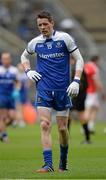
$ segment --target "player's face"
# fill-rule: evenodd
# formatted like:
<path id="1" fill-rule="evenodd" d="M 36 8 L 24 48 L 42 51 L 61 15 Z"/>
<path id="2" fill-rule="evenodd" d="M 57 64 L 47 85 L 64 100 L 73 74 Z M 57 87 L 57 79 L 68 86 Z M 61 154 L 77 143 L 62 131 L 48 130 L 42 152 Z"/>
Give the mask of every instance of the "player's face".
<path id="1" fill-rule="evenodd" d="M 9 53 L 3 53 L 1 56 L 1 61 L 3 65 L 4 66 L 8 68 L 11 64 L 11 57 Z"/>
<path id="2" fill-rule="evenodd" d="M 38 18 L 37 21 L 37 25 L 39 30 L 42 35 L 43 33 L 43 36 L 47 37 L 47 38 L 51 36 L 53 31 L 54 22 L 53 21 L 51 22 L 46 18 Z"/>

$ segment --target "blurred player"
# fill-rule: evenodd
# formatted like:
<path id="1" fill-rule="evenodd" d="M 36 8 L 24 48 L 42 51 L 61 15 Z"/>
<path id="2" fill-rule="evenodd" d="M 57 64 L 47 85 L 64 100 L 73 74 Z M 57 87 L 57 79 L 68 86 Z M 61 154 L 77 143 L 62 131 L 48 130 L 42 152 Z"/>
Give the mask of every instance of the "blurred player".
<path id="1" fill-rule="evenodd" d="M 89 129 L 91 133 L 94 133 L 94 126 L 95 120 L 97 116 L 99 108 L 99 101 L 98 94 L 99 92 L 103 94 L 104 94 L 103 89 L 103 87 L 102 82 L 100 78 L 99 68 L 98 64 L 99 66 L 99 56 L 93 56 L 90 61 L 86 63 L 84 68 L 87 75 L 88 85 L 87 91 L 87 95 L 85 103 L 86 111 L 86 118 L 87 118 L 89 122 L 88 126 L 89 124 Z"/>
<path id="2" fill-rule="evenodd" d="M 21 63 L 18 63 L 17 67 L 18 69 L 19 75 L 18 73 L 18 78 L 20 82 L 21 86 L 19 90 L 19 96 L 17 99 L 17 95 L 15 99 L 16 103 L 17 113 L 17 117 L 18 123 L 20 127 L 24 127 L 25 125 L 25 123 L 23 113 L 23 109 L 26 104 L 30 102 L 29 97 L 29 93 L 30 81 L 27 77 L 23 69 L 23 67 Z M 18 89 L 15 89 L 15 93 L 18 93 L 17 90 Z"/>
<path id="3" fill-rule="evenodd" d="M 87 91 L 88 84 L 87 79 L 87 77 L 85 71 L 83 70 L 81 78 L 80 85 L 79 93 L 77 97 L 72 98 L 72 102 L 73 106 L 70 111 L 68 122 L 68 129 L 70 129 L 70 126 L 72 118 L 71 115 L 71 111 L 75 110 L 76 112 L 77 110 L 78 119 L 80 120 L 82 127 L 84 131 L 85 138 L 85 142 L 84 140 L 83 143 L 87 143 L 87 144 L 91 143 L 90 139 L 90 135 L 88 127 L 88 123 L 86 118 L 85 115 L 85 102 Z M 74 78 L 75 68 L 75 60 L 72 56 L 71 58 L 71 67 L 72 65 L 71 70 L 72 68 L 71 73 L 72 80 Z"/>
<path id="4" fill-rule="evenodd" d="M 8 136 L 6 130 L 6 125 L 15 119 L 15 103 L 12 95 L 15 85 L 18 89 L 19 88 L 18 79 L 17 81 L 18 72 L 17 68 L 11 65 L 12 61 L 11 56 L 9 52 L 3 52 L 1 55 L 1 59 L 2 65 L 0 67 L 0 139 L 3 141 L 7 142 L 8 140 Z"/>
<path id="5" fill-rule="evenodd" d="M 61 172 L 67 170 L 67 166 L 68 146 L 69 148 L 68 141 L 68 131 L 67 127 L 69 112 L 69 108 L 71 107 L 71 103 L 69 95 L 73 96 L 77 96 L 79 92 L 79 88 L 80 78 L 83 68 L 83 59 L 72 37 L 68 34 L 63 32 L 59 32 L 54 30 L 54 22 L 53 18 L 49 12 L 44 11 L 38 14 L 36 19 L 38 28 L 41 34 L 33 39 L 29 42 L 27 47 L 24 51 L 21 57 L 22 64 L 29 79 L 36 82 L 37 94 L 36 102 L 38 114 L 40 119 L 41 125 L 41 139 L 43 150 L 44 166 L 36 172 L 50 172 L 54 171 L 53 167 L 52 158 L 52 151 L 51 128 L 51 112 L 53 107 L 57 112 L 56 116 L 57 118 L 57 122 L 59 135 L 60 153 L 59 171 Z M 69 71 L 70 63 L 70 56 L 71 52 L 76 60 L 76 67 L 74 79 L 70 85 L 70 69 Z M 31 70 L 30 63 L 30 55 L 35 54 L 33 53 L 37 54 L 37 61 L 36 70 Z"/>

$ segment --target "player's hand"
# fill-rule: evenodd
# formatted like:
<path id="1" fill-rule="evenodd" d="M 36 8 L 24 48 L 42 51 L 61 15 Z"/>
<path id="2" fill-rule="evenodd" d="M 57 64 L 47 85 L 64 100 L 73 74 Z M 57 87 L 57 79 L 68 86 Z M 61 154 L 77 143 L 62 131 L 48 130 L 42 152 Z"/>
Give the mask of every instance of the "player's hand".
<path id="1" fill-rule="evenodd" d="M 68 96 L 75 97 L 78 95 L 79 91 L 79 82 L 77 82 L 74 80 L 69 86 L 67 89 Z"/>
<path id="2" fill-rule="evenodd" d="M 29 69 L 25 71 L 25 72 L 29 79 L 33 81 L 34 82 L 35 82 L 40 80 L 42 76 L 37 72 L 33 70 Z"/>

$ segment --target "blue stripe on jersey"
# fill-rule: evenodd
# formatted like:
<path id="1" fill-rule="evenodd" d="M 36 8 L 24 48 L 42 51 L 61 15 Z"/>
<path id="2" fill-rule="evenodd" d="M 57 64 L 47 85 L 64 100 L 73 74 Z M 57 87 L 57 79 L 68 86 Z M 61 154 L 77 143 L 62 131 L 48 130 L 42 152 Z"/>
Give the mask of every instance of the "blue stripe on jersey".
<path id="1" fill-rule="evenodd" d="M 10 71 L 12 70 L 8 70 L 4 72 L 0 71 L 0 94 L 2 95 L 6 95 L 11 96 L 12 92 L 14 88 L 14 84 L 16 79 L 16 74 L 12 72 Z M 2 69 L 2 66 L 1 67 Z"/>
<path id="2" fill-rule="evenodd" d="M 36 71 L 38 71 L 42 76 L 41 80 L 37 83 L 37 89 L 42 90 L 63 90 L 67 89 L 68 86 L 70 81 L 69 68 L 70 65 L 69 64 L 70 53 L 67 48 L 65 43 L 63 40 L 53 41 L 52 39 L 48 39 L 43 43 L 37 43 L 35 49 L 36 54 L 37 52 L 37 60 Z"/>

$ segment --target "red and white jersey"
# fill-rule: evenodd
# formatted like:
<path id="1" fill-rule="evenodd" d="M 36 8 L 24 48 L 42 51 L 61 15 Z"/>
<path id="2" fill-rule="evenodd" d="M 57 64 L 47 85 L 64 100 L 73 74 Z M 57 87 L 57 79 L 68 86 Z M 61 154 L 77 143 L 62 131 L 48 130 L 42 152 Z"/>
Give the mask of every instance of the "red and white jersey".
<path id="1" fill-rule="evenodd" d="M 96 64 L 92 62 L 88 62 L 86 63 L 84 68 L 87 75 L 88 84 L 87 93 L 93 93 L 97 92 L 97 89 L 95 83 L 95 79 L 98 78 L 99 74 L 99 70 Z"/>

